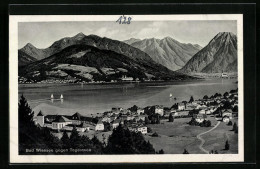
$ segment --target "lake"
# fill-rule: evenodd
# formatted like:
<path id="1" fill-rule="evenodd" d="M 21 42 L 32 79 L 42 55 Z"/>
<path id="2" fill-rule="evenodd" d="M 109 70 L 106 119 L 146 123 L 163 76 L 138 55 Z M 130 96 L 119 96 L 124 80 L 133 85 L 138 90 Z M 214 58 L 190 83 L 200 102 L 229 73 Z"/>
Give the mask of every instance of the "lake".
<path id="1" fill-rule="evenodd" d="M 77 112 L 81 113 L 83 115 L 89 116 L 92 114 L 99 114 L 111 110 L 112 107 L 119 107 L 128 108 L 136 105 L 139 107 L 143 107 L 155 105 L 162 105 L 168 107 L 172 106 L 175 102 L 180 102 L 184 100 L 189 101 L 190 96 L 193 96 L 195 100 L 200 99 L 205 95 L 211 96 L 217 92 L 222 94 L 227 91 L 237 88 L 236 79 L 214 79 L 212 80 L 200 80 L 192 81 L 170 82 L 143 83 L 123 84 L 45 84 L 19 84 L 19 97 L 22 93 L 28 101 L 29 104 L 37 114 L 39 110 L 42 110 L 44 114 L 71 114 Z M 52 93 L 55 99 L 59 99 L 61 94 L 63 94 L 64 98 L 63 102 L 56 100 L 53 103 L 49 100 Z M 175 100 L 169 97 L 170 93 L 177 99 Z"/>

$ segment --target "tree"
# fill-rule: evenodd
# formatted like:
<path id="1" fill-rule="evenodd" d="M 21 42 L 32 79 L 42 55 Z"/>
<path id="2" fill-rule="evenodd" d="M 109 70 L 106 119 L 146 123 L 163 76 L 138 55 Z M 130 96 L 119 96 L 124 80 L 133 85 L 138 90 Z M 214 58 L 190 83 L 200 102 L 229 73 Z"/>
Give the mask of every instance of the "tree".
<path id="1" fill-rule="evenodd" d="M 182 102 L 186 107 L 187 102 L 188 101 L 182 101 Z"/>
<path id="2" fill-rule="evenodd" d="M 160 124 L 160 119 L 159 115 L 160 114 L 156 115 L 156 124 Z"/>
<path id="3" fill-rule="evenodd" d="M 138 107 L 135 105 L 130 108 L 128 109 L 132 112 L 137 112 Z"/>
<path id="4" fill-rule="evenodd" d="M 205 120 L 206 121 L 205 126 L 206 127 L 211 127 L 211 122 L 212 121 L 208 120 L 207 121 Z"/>
<path id="5" fill-rule="evenodd" d="M 234 112 L 238 112 L 238 106 L 237 105 L 233 107 L 232 111 Z"/>
<path id="6" fill-rule="evenodd" d="M 229 94 L 230 93 L 226 92 L 222 95 L 227 98 Z"/>
<path id="7" fill-rule="evenodd" d="M 93 145 L 93 150 L 95 153 L 96 154 L 102 154 L 104 150 L 103 151 L 104 146 L 103 148 L 103 143 L 101 142 L 100 141 L 96 136 L 95 134 L 94 136 L 91 140 L 91 141 Z"/>
<path id="8" fill-rule="evenodd" d="M 194 100 L 193 96 L 191 96 L 189 102 L 190 103 L 192 103 Z"/>
<path id="9" fill-rule="evenodd" d="M 150 133 L 152 132 L 152 129 L 149 127 L 147 127 L 147 132 Z"/>
<path id="10" fill-rule="evenodd" d="M 160 154 L 164 154 L 164 150 L 163 149 L 159 150 L 158 154 L 159 153 Z"/>
<path id="11" fill-rule="evenodd" d="M 27 101 L 23 95 L 22 95 L 19 102 L 18 107 L 18 120 L 19 132 L 18 130 L 19 135 L 18 139 L 19 143 L 19 154 L 27 154 L 25 151 L 26 149 L 35 148 L 35 147 L 40 148 L 46 149 L 51 148 L 58 148 L 60 147 L 60 143 L 59 139 L 51 134 L 50 130 L 46 127 L 43 128 L 35 125 L 33 120 L 34 114 L 27 102 Z"/>
<path id="12" fill-rule="evenodd" d="M 158 137 L 157 131 L 156 133 L 155 131 L 152 135 L 152 137 Z"/>
<path id="13" fill-rule="evenodd" d="M 234 125 L 233 124 L 232 121 L 229 121 L 227 125 L 230 126 Z"/>
<path id="14" fill-rule="evenodd" d="M 145 124 L 150 124 L 150 121 L 148 117 L 145 117 Z"/>
<path id="15" fill-rule="evenodd" d="M 79 136 L 79 132 L 78 132 L 76 127 L 74 125 L 73 128 L 71 132 L 70 139 L 70 144 L 71 148 L 80 148 L 81 144 L 80 141 L 81 137 Z"/>
<path id="16" fill-rule="evenodd" d="M 169 120 L 169 122 L 173 122 L 174 120 L 172 113 L 170 113 Z"/>
<path id="17" fill-rule="evenodd" d="M 230 145 L 228 141 L 228 139 L 225 144 L 225 150 L 229 150 L 230 149 Z"/>
<path id="18" fill-rule="evenodd" d="M 238 127 L 236 123 L 237 122 L 234 122 L 233 127 L 233 129 L 231 130 L 235 131 L 239 128 Z"/>
<path id="19" fill-rule="evenodd" d="M 229 101 L 225 101 L 223 107 L 223 109 L 231 109 L 232 107 L 231 103 Z"/>
<path id="20" fill-rule="evenodd" d="M 183 154 L 189 154 L 189 153 L 185 148 Z"/>
<path id="21" fill-rule="evenodd" d="M 34 117 L 34 113 L 31 109 L 27 102 L 27 101 L 23 95 L 22 95 L 20 99 L 20 103 L 18 105 L 18 115 L 19 125 L 19 129 L 22 133 L 24 131 L 22 130 L 28 129 L 32 126 L 34 126 L 33 117 Z"/>
<path id="22" fill-rule="evenodd" d="M 146 142 L 143 136 L 140 132 L 132 132 L 127 128 L 125 129 L 121 124 L 116 128 L 114 129 L 112 133 L 109 137 L 107 145 L 105 148 L 105 153 L 110 154 L 154 154 L 155 152 L 154 148 L 153 147 L 150 143 L 151 142 Z"/>
<path id="23" fill-rule="evenodd" d="M 203 98 L 205 100 L 207 100 L 209 98 L 206 94 Z"/>
<path id="24" fill-rule="evenodd" d="M 62 144 L 62 148 L 69 148 L 70 146 L 70 139 L 65 129 L 61 138 Z"/>

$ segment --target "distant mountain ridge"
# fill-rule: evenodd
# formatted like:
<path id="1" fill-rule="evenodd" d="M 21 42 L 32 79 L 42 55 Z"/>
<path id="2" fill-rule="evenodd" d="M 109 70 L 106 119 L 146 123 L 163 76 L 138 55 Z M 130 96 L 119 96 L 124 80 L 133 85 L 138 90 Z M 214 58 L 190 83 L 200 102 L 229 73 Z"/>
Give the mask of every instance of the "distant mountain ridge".
<path id="1" fill-rule="evenodd" d="M 130 77 L 137 78 L 141 80 L 145 79 L 166 80 L 175 80 L 192 79 L 194 78 L 177 72 L 174 72 L 159 64 L 155 63 L 152 59 L 144 61 L 115 52 L 110 50 L 102 49 L 88 45 L 84 44 L 79 45 L 72 45 L 51 56 L 41 60 L 37 61 L 19 69 L 19 76 L 28 79 L 38 82 L 49 79 L 63 80 L 82 81 L 88 82 L 89 81 L 103 81 L 120 80 L 123 75 Z"/>
<path id="2" fill-rule="evenodd" d="M 226 72 L 237 72 L 237 39 L 236 35 L 230 32 L 220 32 L 209 42 L 207 46 L 206 46 L 193 56 L 179 72 L 186 73 L 194 73 L 198 72 L 207 73 L 219 73 L 223 71 Z"/>
<path id="3" fill-rule="evenodd" d="M 31 44 L 30 43 L 28 44 L 24 47 L 20 49 L 19 50 L 38 60 L 40 60 L 48 57 L 54 54 L 59 52 L 65 48 L 72 45 L 83 44 L 99 48 L 100 49 L 110 50 L 127 56 L 133 59 L 141 61 L 152 61 L 151 57 L 149 55 L 142 51 L 127 44 L 123 43 L 120 41 L 114 40 L 104 37 L 102 38 L 96 35 L 89 35 L 87 36 L 82 33 L 80 33 L 72 37 L 66 37 L 54 42 L 50 47 L 43 49 L 39 49 L 35 47 Z"/>
<path id="4" fill-rule="evenodd" d="M 192 44 L 188 43 L 188 44 L 178 42 L 178 41 L 170 37 L 166 37 L 162 39 L 151 38 L 149 39 L 143 39 L 143 40 L 131 38 L 131 39 L 124 41 L 125 43 L 129 44 L 134 47 L 138 48 L 143 51 L 150 55 L 152 59 L 156 62 L 161 64 L 174 71 L 179 69 L 183 67 L 193 55 L 197 53 L 202 47 L 197 44 Z"/>

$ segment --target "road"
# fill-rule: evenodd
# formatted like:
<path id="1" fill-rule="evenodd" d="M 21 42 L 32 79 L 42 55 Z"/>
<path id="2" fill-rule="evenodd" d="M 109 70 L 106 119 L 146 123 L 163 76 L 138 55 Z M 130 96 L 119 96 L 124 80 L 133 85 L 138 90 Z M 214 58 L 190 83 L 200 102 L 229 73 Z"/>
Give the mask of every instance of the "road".
<path id="1" fill-rule="evenodd" d="M 207 131 L 199 134 L 198 133 L 197 137 L 201 142 L 199 146 L 200 150 L 206 153 L 207 154 L 209 154 L 209 151 L 208 151 L 202 147 L 204 145 L 205 141 L 202 137 L 201 139 L 201 136 L 210 132 L 216 128 L 217 128 L 220 123 L 220 121 L 218 121 L 218 122 L 214 127 Z"/>

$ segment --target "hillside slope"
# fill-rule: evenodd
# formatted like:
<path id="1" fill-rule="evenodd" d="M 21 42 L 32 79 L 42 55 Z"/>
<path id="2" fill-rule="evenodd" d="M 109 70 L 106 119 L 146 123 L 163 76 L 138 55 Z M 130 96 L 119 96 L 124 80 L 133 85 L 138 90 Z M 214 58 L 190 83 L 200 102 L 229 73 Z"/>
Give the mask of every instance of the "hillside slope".
<path id="1" fill-rule="evenodd" d="M 130 39 L 124 42 L 129 44 L 134 47 L 138 48 L 146 53 L 151 56 L 154 61 L 161 64 L 174 71 L 179 69 L 183 67 L 191 57 L 199 51 L 202 47 L 196 44 L 196 45 L 181 43 L 177 41 L 170 37 L 165 37 L 167 38 L 160 39 L 156 39 L 154 38 L 141 40 L 135 39 Z"/>
<path id="2" fill-rule="evenodd" d="M 198 72 L 209 73 L 219 73 L 223 71 L 226 72 L 237 72 L 237 37 L 233 33 L 227 32 L 221 32 L 216 35 L 209 43 L 209 44 L 193 56 L 179 72 L 188 73 L 194 73 Z"/>

